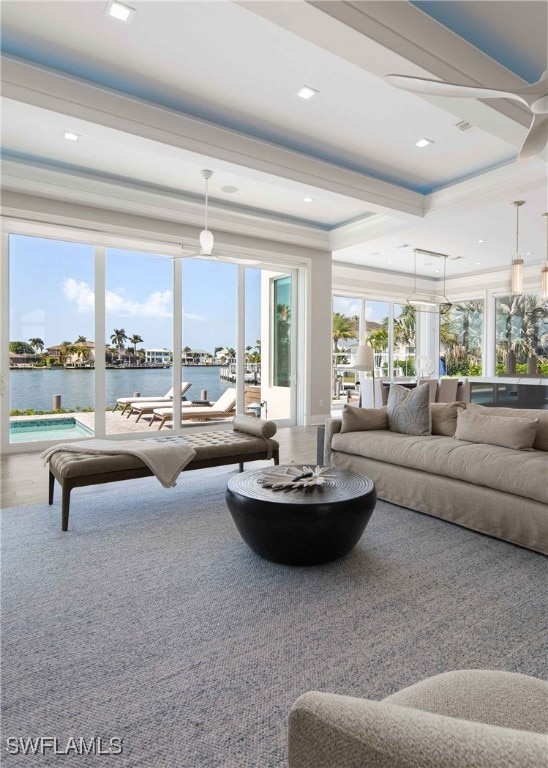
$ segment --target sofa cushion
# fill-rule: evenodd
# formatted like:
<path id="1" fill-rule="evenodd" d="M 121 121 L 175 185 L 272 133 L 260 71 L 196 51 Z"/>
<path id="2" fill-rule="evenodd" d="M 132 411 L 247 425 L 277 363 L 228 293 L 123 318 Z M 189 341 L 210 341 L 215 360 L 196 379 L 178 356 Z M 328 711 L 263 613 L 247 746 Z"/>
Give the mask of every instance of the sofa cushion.
<path id="1" fill-rule="evenodd" d="M 447 403 L 430 403 L 429 407 L 431 419 L 431 433 L 435 435 L 454 436 L 457 424 L 457 415 L 460 410 L 466 407 L 465 402 L 456 401 Z"/>
<path id="2" fill-rule="evenodd" d="M 383 462 L 407 467 L 429 473 L 448 477 L 531 499 L 548 504 L 548 455 L 541 451 L 528 452 L 484 444 L 477 444 L 442 436 L 413 436 L 381 430 L 357 433 L 333 434 L 332 444 L 333 450 L 357 455 Z"/>
<path id="3" fill-rule="evenodd" d="M 346 405 L 343 406 L 341 432 L 348 432 L 383 429 L 388 429 L 387 407 L 375 408 L 363 408 Z"/>
<path id="4" fill-rule="evenodd" d="M 533 443 L 535 438 L 538 426 L 538 419 L 509 418 L 504 416 L 488 416 L 464 410 L 458 414 L 455 438 L 476 443 L 482 443 L 523 450 L 532 450 Z"/>
<path id="5" fill-rule="evenodd" d="M 429 384 L 425 383 L 413 389 L 408 389 L 396 384 L 391 384 L 388 397 L 387 409 L 389 429 L 394 432 L 411 435 L 430 435 L 430 427 L 429 396 L 430 392 Z"/>
<path id="6" fill-rule="evenodd" d="M 511 418 L 538 418 L 539 422 L 536 435 L 533 444 L 534 449 L 539 450 L 548 451 L 548 410 L 532 409 L 518 409 L 503 407 L 490 407 L 482 406 L 478 404 L 471 403 L 467 405 L 467 411 L 480 414 L 487 416 L 503 416 Z"/>

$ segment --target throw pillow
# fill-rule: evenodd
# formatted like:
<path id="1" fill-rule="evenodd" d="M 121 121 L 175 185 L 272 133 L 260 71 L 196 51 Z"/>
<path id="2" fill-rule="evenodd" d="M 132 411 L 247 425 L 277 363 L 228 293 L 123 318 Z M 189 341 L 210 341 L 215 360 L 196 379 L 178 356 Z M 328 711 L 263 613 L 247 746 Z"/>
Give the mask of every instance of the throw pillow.
<path id="1" fill-rule="evenodd" d="M 532 448 L 538 426 L 538 419 L 509 418 L 500 416 L 486 416 L 466 410 L 460 410 L 457 417 L 457 427 L 454 437 L 459 440 L 464 440 L 476 443 L 482 443 L 516 449 L 527 450 Z"/>
<path id="2" fill-rule="evenodd" d="M 475 413 L 480 413 L 488 417 L 495 416 L 513 418 L 524 418 L 526 419 L 539 418 L 539 424 L 533 447 L 534 449 L 539 450 L 548 451 L 548 410 L 536 410 L 532 411 L 528 409 L 518 409 L 506 407 L 488 407 L 472 403 L 468 403 L 467 409 Z"/>
<path id="3" fill-rule="evenodd" d="M 234 430 L 242 432 L 259 437 L 271 438 L 277 433 L 277 426 L 275 422 L 240 414 L 235 416 L 232 423 L 233 429 Z"/>
<path id="4" fill-rule="evenodd" d="M 374 408 L 363 408 L 346 405 L 343 406 L 341 433 L 370 430 L 380 430 L 388 428 L 387 406 L 376 409 Z"/>
<path id="5" fill-rule="evenodd" d="M 457 424 L 457 416 L 460 409 L 466 407 L 465 403 L 458 401 L 446 403 L 430 403 L 429 407 L 431 419 L 431 433 L 434 435 L 439 435 L 452 437 L 455 433 Z"/>
<path id="6" fill-rule="evenodd" d="M 430 424 L 429 399 L 430 386 L 427 382 L 412 389 L 408 389 L 396 384 L 392 384 L 389 391 L 387 409 L 389 427 L 391 431 L 412 435 L 431 435 Z"/>

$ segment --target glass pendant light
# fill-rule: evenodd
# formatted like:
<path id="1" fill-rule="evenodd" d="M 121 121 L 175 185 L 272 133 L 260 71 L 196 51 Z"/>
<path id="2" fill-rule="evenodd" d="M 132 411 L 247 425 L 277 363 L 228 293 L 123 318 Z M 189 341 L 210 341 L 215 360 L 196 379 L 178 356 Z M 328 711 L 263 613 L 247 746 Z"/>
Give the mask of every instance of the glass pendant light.
<path id="1" fill-rule="evenodd" d="M 546 259 L 543 265 L 541 272 L 541 296 L 543 300 L 548 300 L 548 212 L 543 214 L 546 224 Z"/>
<path id="2" fill-rule="evenodd" d="M 525 201 L 515 201 L 511 204 L 516 208 L 516 248 L 514 256 L 512 260 L 511 269 L 511 295 L 514 296 L 521 295 L 523 291 L 523 269 L 524 261 L 519 250 L 519 210 L 521 206 L 525 204 Z"/>

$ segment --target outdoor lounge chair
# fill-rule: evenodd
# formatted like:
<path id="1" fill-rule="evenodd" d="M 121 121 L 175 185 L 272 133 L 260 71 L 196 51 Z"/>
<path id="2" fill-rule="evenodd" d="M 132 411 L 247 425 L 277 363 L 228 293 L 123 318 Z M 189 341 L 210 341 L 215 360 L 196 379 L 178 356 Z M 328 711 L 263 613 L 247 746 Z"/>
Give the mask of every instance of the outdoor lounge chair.
<path id="1" fill-rule="evenodd" d="M 121 415 L 123 415 L 126 410 L 130 410 L 131 405 L 134 403 L 164 403 L 169 404 L 173 399 L 173 386 L 164 396 L 130 397 L 123 397 L 117 399 L 113 412 L 116 411 L 119 406 L 122 408 Z M 181 395 L 183 396 L 191 386 L 191 383 L 187 382 L 181 382 Z"/>
<path id="2" fill-rule="evenodd" d="M 185 407 L 181 409 L 182 413 L 182 420 L 196 420 L 205 421 L 211 419 L 228 417 L 235 414 L 236 398 L 236 390 L 233 388 L 229 388 L 220 396 L 216 402 L 209 406 L 205 407 Z M 167 420 L 173 420 L 173 407 L 161 407 L 153 409 L 150 425 L 158 419 L 161 420 L 158 429 L 161 429 Z"/>

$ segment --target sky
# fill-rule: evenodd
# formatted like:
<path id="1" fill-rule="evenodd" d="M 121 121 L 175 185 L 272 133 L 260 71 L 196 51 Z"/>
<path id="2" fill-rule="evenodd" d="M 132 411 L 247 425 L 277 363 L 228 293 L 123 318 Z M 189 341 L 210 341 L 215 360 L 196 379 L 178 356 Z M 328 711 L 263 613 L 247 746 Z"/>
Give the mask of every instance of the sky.
<path id="1" fill-rule="evenodd" d="M 359 297 L 337 296 L 333 296 L 333 311 L 351 317 L 360 315 L 360 306 L 361 300 Z M 380 322 L 390 314 L 390 306 L 388 302 L 384 301 L 367 300 L 365 304 L 365 317 L 366 321 Z"/>
<path id="2" fill-rule="evenodd" d="M 94 330 L 94 255 L 92 246 L 18 235 L 10 235 L 10 341 L 27 341 L 32 338 L 42 338 L 46 347 L 74 341 L 80 334 L 90 341 L 96 341 Z M 141 252 L 106 249 L 106 343 L 110 343 L 110 337 L 114 329 L 124 329 L 128 336 L 140 335 L 144 342 L 138 348 L 172 348 L 172 260 Z M 236 347 L 237 265 L 186 259 L 183 264 L 183 346 L 213 352 L 216 347 Z M 255 341 L 260 338 L 260 269 L 246 269 L 246 346 L 255 346 Z"/>

